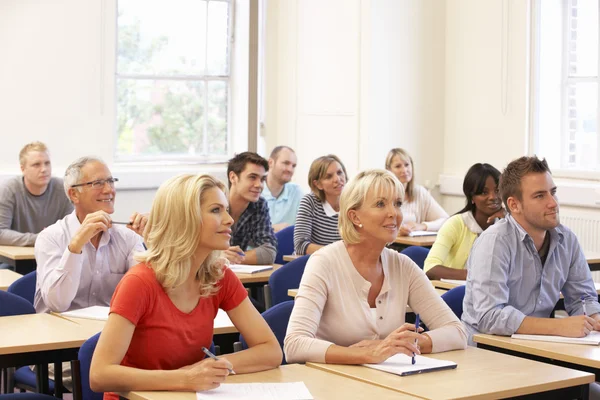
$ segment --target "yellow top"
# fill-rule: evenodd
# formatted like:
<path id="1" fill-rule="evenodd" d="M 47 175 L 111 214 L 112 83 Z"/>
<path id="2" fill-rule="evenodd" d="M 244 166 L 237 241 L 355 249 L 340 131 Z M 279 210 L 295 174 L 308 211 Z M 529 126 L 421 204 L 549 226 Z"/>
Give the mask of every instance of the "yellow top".
<path id="1" fill-rule="evenodd" d="M 432 247 L 424 264 L 424 271 L 426 272 L 435 266 L 440 265 L 451 268 L 458 269 L 465 269 L 467 260 L 474 242 L 482 231 L 470 211 L 464 213 L 455 215 L 449 218 L 444 224 L 439 231 L 435 242 Z"/>

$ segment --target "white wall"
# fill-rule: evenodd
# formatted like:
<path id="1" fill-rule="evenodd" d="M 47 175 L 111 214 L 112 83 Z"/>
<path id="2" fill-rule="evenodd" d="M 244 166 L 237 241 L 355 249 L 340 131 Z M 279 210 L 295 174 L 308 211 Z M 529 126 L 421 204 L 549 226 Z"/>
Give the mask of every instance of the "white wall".
<path id="1" fill-rule="evenodd" d="M 386 153 L 393 147 L 405 147 L 413 154 L 417 168 L 418 182 L 430 181 L 434 184 L 441 169 L 444 111 L 444 50 L 445 2 L 436 0 L 419 1 L 373 0 L 292 0 L 284 2 L 269 0 L 266 31 L 272 34 L 267 38 L 267 82 L 265 128 L 268 149 L 280 143 L 296 148 L 299 159 L 295 180 L 307 187 L 306 176 L 312 159 L 331 152 L 340 156 L 351 176 L 364 168 L 383 168 Z M 440 144 L 431 150 L 430 143 Z"/>

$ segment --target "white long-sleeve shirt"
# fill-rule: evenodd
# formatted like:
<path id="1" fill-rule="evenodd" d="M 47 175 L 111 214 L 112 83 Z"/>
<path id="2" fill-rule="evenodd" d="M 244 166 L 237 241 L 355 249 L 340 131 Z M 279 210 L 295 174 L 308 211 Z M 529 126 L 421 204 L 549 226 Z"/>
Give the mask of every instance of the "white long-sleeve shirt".
<path id="1" fill-rule="evenodd" d="M 413 200 L 409 202 L 405 201 L 401 206 L 401 210 L 403 214 L 403 222 L 409 222 L 424 223 L 427 227 L 426 231 L 438 231 L 441 227 L 448 217 L 448 215 L 445 210 L 441 207 L 424 187 L 415 184 L 414 187 Z"/>
<path id="2" fill-rule="evenodd" d="M 126 272 L 137 263 L 133 257 L 136 252 L 143 251 L 142 238 L 134 232 L 120 225 L 113 225 L 107 232 L 103 233 L 97 250 L 89 241 L 84 245 L 81 254 L 74 254 L 69 251 L 68 246 L 72 238 L 82 226 L 73 212 L 41 232 L 35 242 L 35 256 L 37 264 L 37 278 L 34 305 L 37 312 L 55 311 L 59 312 L 99 305 L 108 306 L 113 293 L 117 285 Z"/>

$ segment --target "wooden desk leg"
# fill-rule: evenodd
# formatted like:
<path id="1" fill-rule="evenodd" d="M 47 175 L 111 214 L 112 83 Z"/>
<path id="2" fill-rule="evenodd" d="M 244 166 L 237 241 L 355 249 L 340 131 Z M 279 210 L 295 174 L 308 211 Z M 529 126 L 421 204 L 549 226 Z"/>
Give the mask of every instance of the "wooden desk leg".
<path id="1" fill-rule="evenodd" d="M 58 362 L 54 364 L 54 375 L 55 391 L 54 396 L 61 399 L 63 398 L 63 394 L 62 392 L 63 386 L 62 363 Z"/>
<path id="2" fill-rule="evenodd" d="M 71 363 L 72 382 L 73 386 L 73 400 L 82 400 L 82 386 L 81 377 L 80 364 L 79 360 L 72 360 Z"/>
<path id="3" fill-rule="evenodd" d="M 48 369 L 48 364 L 40 364 L 36 366 L 36 383 L 38 392 L 44 394 L 49 394 Z"/>

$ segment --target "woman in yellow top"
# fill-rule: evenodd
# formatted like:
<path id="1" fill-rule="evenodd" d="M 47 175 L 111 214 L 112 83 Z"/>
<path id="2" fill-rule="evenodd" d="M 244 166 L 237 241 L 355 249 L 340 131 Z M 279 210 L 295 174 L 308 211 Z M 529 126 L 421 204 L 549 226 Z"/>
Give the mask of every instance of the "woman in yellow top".
<path id="1" fill-rule="evenodd" d="M 504 217 L 504 212 L 498 190 L 498 185 L 500 174 L 498 170 L 489 164 L 476 163 L 468 170 L 463 183 L 463 191 L 468 202 L 465 207 L 446 221 L 439 231 L 435 242 L 424 264 L 424 271 L 431 280 L 447 279 L 466 280 L 467 276 L 466 262 L 474 242 L 478 235 L 494 223 L 495 219 Z"/>

